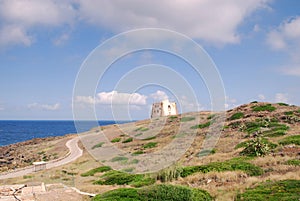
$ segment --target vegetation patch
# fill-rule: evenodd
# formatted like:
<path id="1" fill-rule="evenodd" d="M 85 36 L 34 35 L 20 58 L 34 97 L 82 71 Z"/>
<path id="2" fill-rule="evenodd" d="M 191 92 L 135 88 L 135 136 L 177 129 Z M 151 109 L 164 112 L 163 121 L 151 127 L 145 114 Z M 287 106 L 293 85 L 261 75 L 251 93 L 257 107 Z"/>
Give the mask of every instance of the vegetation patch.
<path id="1" fill-rule="evenodd" d="M 209 150 L 211 149 L 204 149 L 206 150 L 202 150 L 196 155 L 199 157 L 201 157 L 216 153 L 216 150 L 214 149 Z"/>
<path id="2" fill-rule="evenodd" d="M 112 170 L 113 169 L 109 166 L 103 166 L 93 169 L 81 174 L 82 177 L 93 176 L 97 173 L 100 172 L 104 172 Z"/>
<path id="3" fill-rule="evenodd" d="M 95 181 L 94 184 L 103 185 L 116 185 L 114 184 L 121 185 L 131 185 L 135 187 L 139 187 L 153 184 L 155 181 L 155 179 L 141 174 L 129 174 L 129 173 L 112 170 L 108 172 L 101 176 L 100 180 Z"/>
<path id="4" fill-rule="evenodd" d="M 144 127 L 140 127 L 135 130 L 136 131 L 146 131 L 150 129 L 145 127 Z"/>
<path id="5" fill-rule="evenodd" d="M 270 151 L 270 149 L 267 142 L 263 140 L 262 139 L 261 137 L 257 137 L 253 139 L 246 143 L 246 145 L 243 151 L 239 153 L 242 155 L 249 156 L 263 156 L 267 155 Z"/>
<path id="6" fill-rule="evenodd" d="M 122 143 L 128 143 L 133 141 L 133 138 L 131 137 L 129 138 L 128 138 L 122 141 Z"/>
<path id="7" fill-rule="evenodd" d="M 154 185 L 146 187 L 140 189 L 132 188 L 121 188 L 103 193 L 103 194 L 95 196 L 92 200 L 95 201 L 158 201 L 162 200 L 167 201 L 201 201 L 199 200 L 211 201 L 212 199 L 211 195 L 208 192 L 204 190 L 191 188 L 183 186 L 175 185 L 159 184 L 161 185 Z"/>
<path id="8" fill-rule="evenodd" d="M 152 140 L 156 138 L 156 136 L 151 136 L 153 137 L 149 137 L 141 140 L 147 141 L 148 140 Z"/>
<path id="9" fill-rule="evenodd" d="M 161 170 L 157 173 L 156 174 L 156 179 L 161 181 L 162 182 L 169 182 L 177 179 L 181 176 L 182 170 L 183 170 L 181 166 L 177 165 L 173 165 L 169 167 Z"/>
<path id="10" fill-rule="evenodd" d="M 244 117 L 244 113 L 240 112 L 238 112 L 234 114 L 228 119 L 230 120 L 234 120 L 239 119 Z"/>
<path id="11" fill-rule="evenodd" d="M 283 106 L 289 106 L 289 104 L 285 103 L 277 103 L 278 105 Z"/>
<path id="12" fill-rule="evenodd" d="M 182 172 L 181 175 L 182 177 L 186 177 L 190 175 L 198 172 L 207 173 L 213 171 L 219 172 L 240 170 L 245 172 L 246 173 L 250 176 L 258 176 L 263 174 L 265 172 L 261 168 L 250 163 L 245 161 L 245 159 L 241 158 L 234 158 L 232 159 L 227 161 L 221 162 L 217 162 L 209 163 L 208 165 L 192 166 L 184 167 Z"/>
<path id="13" fill-rule="evenodd" d="M 191 127 L 191 129 L 202 129 L 210 126 L 211 124 L 211 122 L 207 122 L 203 124 L 199 124 Z"/>
<path id="14" fill-rule="evenodd" d="M 209 120 L 213 119 L 216 115 L 217 114 L 212 114 L 208 116 L 207 119 Z"/>
<path id="15" fill-rule="evenodd" d="M 145 153 L 141 150 L 139 150 L 134 152 L 133 151 L 132 155 L 138 155 L 143 154 Z"/>
<path id="16" fill-rule="evenodd" d="M 143 144 L 143 148 L 148 149 L 149 148 L 153 148 L 157 146 L 157 142 L 150 142 L 148 143 L 144 145 Z"/>
<path id="17" fill-rule="evenodd" d="M 298 159 L 290 159 L 292 160 L 289 160 L 285 163 L 288 165 L 300 166 L 300 160 Z"/>
<path id="18" fill-rule="evenodd" d="M 293 136 L 289 136 L 279 141 L 279 144 L 283 145 L 287 145 L 291 144 L 300 145 L 300 135 L 295 135 Z"/>
<path id="19" fill-rule="evenodd" d="M 120 142 L 121 138 L 119 137 L 115 138 L 110 141 L 113 143 Z"/>
<path id="20" fill-rule="evenodd" d="M 117 156 L 113 158 L 112 157 L 111 162 L 125 161 L 129 160 L 128 159 L 127 157 L 121 156 Z"/>
<path id="21" fill-rule="evenodd" d="M 267 144 L 270 149 L 275 149 L 278 145 L 273 143 L 269 141 L 267 141 L 269 140 L 265 138 L 261 138 L 261 141 L 266 144 Z M 242 148 L 243 146 L 243 148 L 247 147 L 247 144 L 250 143 L 251 140 L 247 140 L 247 141 L 242 142 L 236 145 L 235 148 L 236 149 Z"/>
<path id="22" fill-rule="evenodd" d="M 101 142 L 97 144 L 92 147 L 92 149 L 93 149 L 101 147 L 102 147 L 102 145 L 106 143 L 103 142 Z"/>
<path id="23" fill-rule="evenodd" d="M 292 111 L 286 111 L 288 112 L 284 112 L 284 114 L 289 116 L 294 114 L 294 112 Z"/>
<path id="24" fill-rule="evenodd" d="M 190 121 L 195 120 L 195 117 L 189 116 L 191 117 L 182 117 L 180 121 L 182 122 L 186 122 Z"/>
<path id="25" fill-rule="evenodd" d="M 300 186 L 300 180 L 283 180 L 281 181 L 269 181 L 261 184 L 256 187 L 251 189 L 247 189 L 244 193 L 240 194 L 237 195 L 237 201 L 266 201 L 264 200 L 273 201 L 295 201 L 300 200 L 300 196 L 299 192 Z"/>
<path id="26" fill-rule="evenodd" d="M 262 105 L 252 106 L 252 111 L 258 112 L 261 111 L 267 111 L 271 112 L 276 110 L 276 108 L 270 104 L 264 104 L 266 105 Z"/>

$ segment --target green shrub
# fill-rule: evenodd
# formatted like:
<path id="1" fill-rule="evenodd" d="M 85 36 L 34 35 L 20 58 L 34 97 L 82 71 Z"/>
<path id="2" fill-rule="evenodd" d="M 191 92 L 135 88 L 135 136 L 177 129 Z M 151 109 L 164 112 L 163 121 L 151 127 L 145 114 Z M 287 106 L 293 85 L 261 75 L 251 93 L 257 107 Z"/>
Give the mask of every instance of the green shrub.
<path id="1" fill-rule="evenodd" d="M 276 108 L 270 104 L 268 104 L 264 105 L 252 106 L 252 110 L 256 112 L 263 111 L 267 111 L 271 112 L 276 110 Z"/>
<path id="2" fill-rule="evenodd" d="M 127 161 L 129 159 L 127 157 L 121 156 L 117 156 L 113 158 L 112 157 L 111 162 L 123 161 Z"/>
<path id="3" fill-rule="evenodd" d="M 182 122 L 186 122 L 190 121 L 195 120 L 195 117 L 190 117 L 192 116 L 188 117 L 182 117 L 180 121 Z"/>
<path id="4" fill-rule="evenodd" d="M 264 171 L 259 167 L 247 162 L 245 162 L 245 159 L 241 158 L 234 158 L 232 159 L 227 161 L 221 162 L 216 162 L 210 163 L 206 165 L 196 166 L 192 166 L 184 167 L 182 172 L 181 175 L 183 177 L 193 174 L 197 172 L 207 173 L 213 171 L 219 172 L 240 170 L 245 172 L 246 173 L 251 176 L 258 176 L 264 173 Z"/>
<path id="5" fill-rule="evenodd" d="M 300 187 L 300 180 L 284 180 L 280 181 L 270 181 L 263 183 L 262 183 L 254 188 L 248 189 L 243 193 L 237 195 L 236 201 L 240 201 L 267 201 L 265 200 L 272 201 L 296 201 L 300 200 L 300 195 L 299 191 Z"/>
<path id="6" fill-rule="evenodd" d="M 161 170 L 157 173 L 156 174 L 156 179 L 161 181 L 162 182 L 168 182 L 178 179 L 180 176 L 182 171 L 182 167 L 180 167 L 180 166 L 176 164 Z"/>
<path id="7" fill-rule="evenodd" d="M 112 170 L 113 169 L 109 166 L 103 166 L 93 169 L 81 174 L 82 177 L 93 176 L 95 176 L 93 175 L 99 172 L 104 172 Z"/>
<path id="8" fill-rule="evenodd" d="M 208 116 L 207 119 L 208 120 L 209 120 L 213 119 L 216 115 L 217 114 L 212 114 Z"/>
<path id="9" fill-rule="evenodd" d="M 146 140 L 151 140 L 156 138 L 156 136 L 151 136 L 153 137 L 149 137 L 141 140 L 148 141 Z"/>
<path id="10" fill-rule="evenodd" d="M 120 142 L 121 138 L 118 137 L 113 139 L 110 141 L 113 143 Z"/>
<path id="11" fill-rule="evenodd" d="M 285 103 L 277 103 L 278 105 L 283 106 L 289 106 L 289 104 Z"/>
<path id="12" fill-rule="evenodd" d="M 171 185 L 161 184 L 159 185 L 154 185 L 146 187 L 140 189 L 132 188 L 121 188 L 106 192 L 100 195 L 96 195 L 91 201 L 210 201 L 213 199 L 208 192 L 204 190 L 191 188 L 183 186 L 175 185 Z"/>
<path id="13" fill-rule="evenodd" d="M 145 131 L 149 130 L 149 128 L 141 127 L 138 128 L 134 131 Z"/>
<path id="14" fill-rule="evenodd" d="M 285 163 L 288 165 L 300 166 L 300 160 L 298 159 L 290 159 L 292 160 L 289 160 Z"/>
<path id="15" fill-rule="evenodd" d="M 214 149 L 209 150 L 211 149 L 203 149 L 205 150 L 201 150 L 197 155 L 199 157 L 207 156 L 207 155 L 216 153 L 216 150 Z"/>
<path id="16" fill-rule="evenodd" d="M 183 186 L 175 185 L 161 184 L 159 185 L 155 185 L 143 188 L 144 189 L 139 190 L 139 193 L 142 199 L 142 200 L 153 201 L 210 201 L 213 199 L 212 198 L 208 192 L 200 189 L 196 189 Z"/>
<path id="17" fill-rule="evenodd" d="M 243 151 L 239 153 L 242 155 L 249 156 L 264 156 L 268 154 L 270 150 L 270 149 L 267 142 L 263 141 L 261 137 L 257 137 L 253 139 L 246 143 L 246 145 Z"/>
<path id="18" fill-rule="evenodd" d="M 262 142 L 267 144 L 270 149 L 275 149 L 278 145 L 268 141 L 268 139 L 264 138 L 260 139 L 262 140 Z M 236 149 L 244 147 L 245 148 L 250 141 L 251 140 L 247 140 L 247 141 L 242 142 L 236 145 L 235 148 Z"/>
<path id="19" fill-rule="evenodd" d="M 136 151 L 131 154 L 133 155 L 139 155 L 145 153 L 141 150 L 137 151 Z"/>
<path id="20" fill-rule="evenodd" d="M 244 113 L 240 112 L 238 112 L 234 114 L 228 119 L 230 120 L 234 120 L 239 119 L 244 117 Z"/>
<path id="21" fill-rule="evenodd" d="M 258 101 L 253 101 L 249 103 L 252 103 L 250 104 L 258 103 Z"/>
<path id="22" fill-rule="evenodd" d="M 199 124 L 191 127 L 191 129 L 202 129 L 210 126 L 211 124 L 211 122 L 207 122 L 203 124 Z"/>
<path id="23" fill-rule="evenodd" d="M 122 141 L 122 143 L 128 143 L 133 141 L 133 138 L 131 137 L 129 138 L 128 138 Z"/>
<path id="24" fill-rule="evenodd" d="M 101 145 L 105 144 L 103 143 L 105 142 L 101 142 L 97 144 L 92 147 L 92 149 L 98 148 L 103 146 Z"/>
<path id="25" fill-rule="evenodd" d="M 140 196 L 138 193 L 138 189 L 132 188 L 120 188 L 118 189 L 117 189 L 106 192 L 102 194 L 96 195 L 93 199 L 92 197 L 92 201 L 141 201 Z"/>
<path id="26" fill-rule="evenodd" d="M 154 179 L 144 175 L 140 174 L 129 174 L 129 173 L 112 170 L 106 173 L 102 176 L 101 176 L 100 180 L 95 181 L 94 184 L 103 185 L 115 185 L 113 184 L 122 185 L 131 185 L 137 187 L 145 186 L 146 185 L 150 185 L 154 183 L 155 181 Z"/>
<path id="27" fill-rule="evenodd" d="M 284 114 L 290 116 L 288 115 L 293 115 L 294 112 L 292 111 L 286 111 L 288 112 L 284 112 Z"/>
<path id="28" fill-rule="evenodd" d="M 149 148 L 153 148 L 157 146 L 157 142 L 150 142 L 148 143 L 144 145 L 143 144 L 143 148 L 148 149 Z"/>
<path id="29" fill-rule="evenodd" d="M 300 145 L 300 135 L 295 135 L 293 136 L 289 136 L 279 141 L 279 144 L 283 145 L 294 144 L 296 145 Z"/>

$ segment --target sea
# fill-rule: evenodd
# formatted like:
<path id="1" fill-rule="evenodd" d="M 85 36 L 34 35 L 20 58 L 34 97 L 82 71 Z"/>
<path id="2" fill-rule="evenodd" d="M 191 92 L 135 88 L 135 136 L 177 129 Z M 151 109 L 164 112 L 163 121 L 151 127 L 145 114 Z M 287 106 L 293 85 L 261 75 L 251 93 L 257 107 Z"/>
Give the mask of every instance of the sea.
<path id="1" fill-rule="evenodd" d="M 68 134 L 74 134 L 84 132 L 89 130 L 97 125 L 97 122 L 91 121 L 82 121 L 76 122 L 76 127 L 73 120 L 0 120 L 0 146 L 3 146 L 36 138 L 40 138 L 58 136 L 62 136 Z M 129 121 L 98 121 L 98 125 L 103 126 L 107 125 L 116 124 L 126 123 Z"/>

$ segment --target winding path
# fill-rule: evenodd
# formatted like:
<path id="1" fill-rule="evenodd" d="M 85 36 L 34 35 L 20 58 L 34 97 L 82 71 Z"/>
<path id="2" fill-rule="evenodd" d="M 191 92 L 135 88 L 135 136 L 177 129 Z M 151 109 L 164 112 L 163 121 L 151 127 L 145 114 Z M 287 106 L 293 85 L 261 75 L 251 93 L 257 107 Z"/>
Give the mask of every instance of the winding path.
<path id="1" fill-rule="evenodd" d="M 78 137 L 76 137 L 66 142 L 66 146 L 68 147 L 69 151 L 69 152 L 66 156 L 66 157 L 56 160 L 52 161 L 49 161 L 46 165 L 46 169 L 48 169 L 60 166 L 71 162 L 74 161 L 81 156 L 82 156 L 83 151 L 78 145 L 78 141 L 81 139 Z M 23 176 L 34 172 L 34 166 L 30 166 L 25 168 L 15 170 L 10 172 L 7 172 L 0 174 L 0 181 L 1 179 L 5 179 Z"/>

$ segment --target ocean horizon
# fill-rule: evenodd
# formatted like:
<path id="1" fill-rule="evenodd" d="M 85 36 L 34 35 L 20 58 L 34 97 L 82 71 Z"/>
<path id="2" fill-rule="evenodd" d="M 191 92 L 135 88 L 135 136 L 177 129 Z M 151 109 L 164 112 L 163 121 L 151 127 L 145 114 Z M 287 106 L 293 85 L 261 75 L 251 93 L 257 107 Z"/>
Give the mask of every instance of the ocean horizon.
<path id="1" fill-rule="evenodd" d="M 63 136 L 69 134 L 75 134 L 87 131 L 95 127 L 96 121 L 84 120 L 76 121 L 76 127 L 73 120 L 0 120 L 0 146 L 4 146 L 37 138 L 53 137 L 58 136 Z M 122 121 L 106 120 L 98 121 L 98 125 L 101 126 L 117 124 L 127 123 L 131 121 Z"/>

